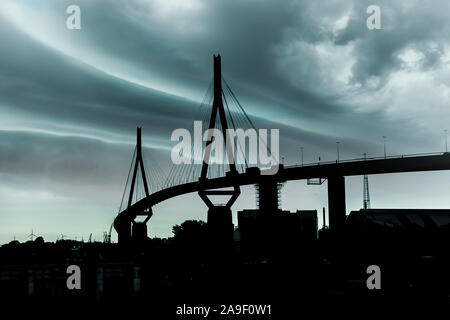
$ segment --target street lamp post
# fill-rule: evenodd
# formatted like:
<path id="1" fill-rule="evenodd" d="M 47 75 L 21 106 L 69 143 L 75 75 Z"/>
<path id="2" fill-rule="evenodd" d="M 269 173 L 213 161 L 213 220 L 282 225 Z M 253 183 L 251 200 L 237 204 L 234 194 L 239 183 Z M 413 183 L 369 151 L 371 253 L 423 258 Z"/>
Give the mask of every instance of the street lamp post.
<path id="1" fill-rule="evenodd" d="M 386 138 L 388 137 L 384 136 L 383 135 L 384 150 L 384 156 L 385 160 L 387 156 L 386 149 Z"/>
<path id="2" fill-rule="evenodd" d="M 304 166 L 304 162 L 303 153 L 304 147 L 300 147 L 301 151 L 301 166 L 303 167 Z"/>
<path id="3" fill-rule="evenodd" d="M 337 150 L 337 162 L 339 162 L 340 158 L 339 146 L 340 142 L 336 142 Z"/>
<path id="4" fill-rule="evenodd" d="M 448 152 L 447 137 L 447 130 L 444 130 L 445 138 L 445 152 L 447 153 Z"/>

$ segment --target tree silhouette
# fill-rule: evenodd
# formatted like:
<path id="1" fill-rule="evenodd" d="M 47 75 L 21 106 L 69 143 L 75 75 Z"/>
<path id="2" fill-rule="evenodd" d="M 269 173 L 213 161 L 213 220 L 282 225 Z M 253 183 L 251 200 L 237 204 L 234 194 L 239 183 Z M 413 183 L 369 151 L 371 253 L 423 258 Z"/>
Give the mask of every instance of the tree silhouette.
<path id="1" fill-rule="evenodd" d="M 199 220 L 187 220 L 180 224 L 182 225 L 177 225 L 173 226 L 172 231 L 174 235 L 174 239 L 181 242 L 186 244 L 189 243 L 195 243 L 205 241 L 207 224 L 203 221 Z"/>
<path id="2" fill-rule="evenodd" d="M 194 261 L 198 262 L 205 253 L 205 249 L 207 245 L 208 241 L 207 236 L 207 225 L 204 221 L 196 220 L 186 220 L 180 225 L 175 225 L 172 229 L 174 236 L 174 240 L 176 247 L 179 251 L 178 254 L 183 260 L 188 261 Z"/>

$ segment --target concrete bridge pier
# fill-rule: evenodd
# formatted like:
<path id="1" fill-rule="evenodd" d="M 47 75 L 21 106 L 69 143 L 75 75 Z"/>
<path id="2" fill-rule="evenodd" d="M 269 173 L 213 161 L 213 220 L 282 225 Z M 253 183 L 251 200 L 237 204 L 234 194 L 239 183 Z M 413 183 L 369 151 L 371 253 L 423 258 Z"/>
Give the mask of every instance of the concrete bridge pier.
<path id="1" fill-rule="evenodd" d="M 132 221 L 128 216 L 120 215 L 119 214 L 114 221 L 114 227 L 116 230 L 118 234 L 118 242 L 121 244 L 128 244 L 131 242 L 132 228 Z"/>
<path id="2" fill-rule="evenodd" d="M 138 222 L 134 221 L 132 225 L 132 241 L 134 241 L 136 243 L 140 243 L 144 242 L 147 238 L 147 228 L 146 221 L 144 222 Z"/>
<path id="3" fill-rule="evenodd" d="M 227 242 L 232 240 L 234 228 L 232 221 L 232 213 L 231 209 L 227 206 L 213 206 L 208 209 L 207 225 L 211 236 L 214 239 L 222 242 L 223 241 Z"/>
<path id="4" fill-rule="evenodd" d="M 329 218 L 330 231 L 342 231 L 345 225 L 346 215 L 345 192 L 345 180 L 344 176 L 340 175 L 332 175 L 327 178 L 328 182 L 328 196 Z"/>

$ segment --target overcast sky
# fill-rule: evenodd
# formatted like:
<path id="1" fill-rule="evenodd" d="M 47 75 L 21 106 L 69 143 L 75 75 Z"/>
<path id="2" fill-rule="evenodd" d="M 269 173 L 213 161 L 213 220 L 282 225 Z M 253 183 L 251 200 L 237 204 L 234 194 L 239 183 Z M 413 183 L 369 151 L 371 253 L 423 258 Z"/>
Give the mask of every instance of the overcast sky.
<path id="1" fill-rule="evenodd" d="M 8 242 L 15 236 L 22 242 L 31 231 L 53 242 L 61 232 L 71 238 L 88 239 L 90 232 L 99 241 L 117 213 L 134 147 L 136 126 L 142 126 L 147 168 L 151 171 L 157 162 L 167 176 L 163 163 L 170 163 L 171 132 L 177 128 L 192 128 L 195 113 L 212 79 L 212 54 L 221 53 L 224 76 L 258 127 L 280 129 L 281 153 L 287 165 L 300 162 L 300 146 L 304 147 L 304 161 L 336 160 L 336 141 L 340 141 L 340 158 L 355 158 L 366 152 L 372 156 L 383 156 L 383 136 L 387 136 L 388 155 L 444 151 L 444 129 L 450 129 L 450 26 L 448 1 L 362 1 L 168 0 L 95 0 L 61 1 L 1 0 L 0 9 L 0 243 Z M 372 207 L 413 207 L 450 208 L 450 175 L 446 172 L 369 176 Z M 206 208 L 197 195 L 187 195 L 158 205 L 148 227 L 151 236 L 170 236 L 172 225 L 192 218 L 206 220 Z M 319 209 L 326 205 L 326 186 L 305 186 L 305 181 L 285 185 L 282 199 L 283 209 Z M 362 203 L 362 177 L 347 178 L 347 211 L 359 209 Z M 71 3 L 81 7 L 81 30 L 68 30 L 66 9 Z M 381 30 L 368 30 L 366 9 L 373 3 L 381 8 Z M 232 209 L 255 207 L 253 189 L 249 186 Z"/>

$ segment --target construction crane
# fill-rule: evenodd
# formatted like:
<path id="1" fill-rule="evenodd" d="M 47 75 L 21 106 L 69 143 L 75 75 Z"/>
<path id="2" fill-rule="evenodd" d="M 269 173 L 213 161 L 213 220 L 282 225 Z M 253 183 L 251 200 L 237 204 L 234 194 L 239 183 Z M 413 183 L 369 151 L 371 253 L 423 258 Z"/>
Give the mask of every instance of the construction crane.
<path id="1" fill-rule="evenodd" d="M 370 198 L 369 189 L 368 176 L 366 175 L 364 175 L 363 182 L 363 208 L 366 209 L 370 209 Z"/>

